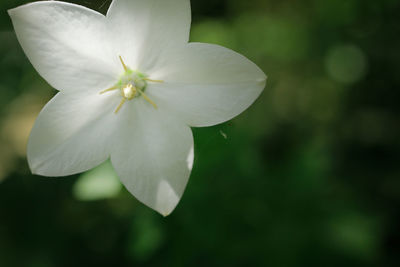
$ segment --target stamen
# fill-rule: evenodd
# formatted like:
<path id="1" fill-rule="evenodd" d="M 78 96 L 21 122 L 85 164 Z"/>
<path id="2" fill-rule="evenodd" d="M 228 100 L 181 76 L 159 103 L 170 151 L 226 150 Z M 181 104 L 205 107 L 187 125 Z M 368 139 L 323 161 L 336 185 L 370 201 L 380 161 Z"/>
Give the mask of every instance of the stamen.
<path id="1" fill-rule="evenodd" d="M 100 92 L 99 94 L 103 94 L 107 92 L 119 89 L 119 87 L 117 86 L 113 86 L 113 87 L 106 89 Z"/>
<path id="2" fill-rule="evenodd" d="M 121 56 L 119 56 L 119 58 L 122 64 L 125 71 L 126 73 L 129 69 L 124 62 Z"/>
<path id="3" fill-rule="evenodd" d="M 145 80 L 151 82 L 158 83 L 162 83 L 165 81 L 161 80 L 155 80 L 147 78 L 142 78 Z"/>
<path id="4" fill-rule="evenodd" d="M 148 102 L 156 109 L 158 108 L 156 104 L 143 92 L 140 90 L 137 91 L 142 95 L 144 99 Z"/>
<path id="5" fill-rule="evenodd" d="M 146 77 L 146 75 L 139 72 L 131 70 L 125 63 L 121 55 L 119 59 L 125 71 L 125 72 L 121 77 L 118 83 L 114 86 L 104 90 L 98 94 L 103 94 L 115 90 L 121 90 L 121 94 L 122 98 L 121 101 L 113 113 L 117 114 L 121 109 L 127 100 L 131 100 L 138 96 L 138 93 L 149 103 L 156 109 L 159 107 L 143 92 L 146 88 L 147 82 L 160 83 L 165 82 L 161 80 L 154 80 Z"/>
<path id="6" fill-rule="evenodd" d="M 125 102 L 126 102 L 126 98 L 122 98 L 122 99 L 119 105 L 115 111 L 115 114 L 117 114 L 122 107 Z"/>

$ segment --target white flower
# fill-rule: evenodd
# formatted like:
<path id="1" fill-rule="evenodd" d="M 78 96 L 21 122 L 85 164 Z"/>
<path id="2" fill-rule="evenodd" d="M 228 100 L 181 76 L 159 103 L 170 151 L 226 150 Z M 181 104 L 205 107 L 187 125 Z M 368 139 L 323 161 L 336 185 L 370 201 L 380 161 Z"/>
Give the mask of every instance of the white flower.
<path id="1" fill-rule="evenodd" d="M 66 176 L 86 171 L 110 159 L 123 184 L 140 201 L 164 215 L 168 215 L 174 209 L 182 195 L 191 172 L 193 160 L 193 139 L 190 127 L 210 126 L 224 122 L 238 115 L 252 104 L 265 87 L 266 76 L 256 65 L 244 57 L 228 49 L 215 45 L 199 43 L 188 43 L 191 18 L 189 0 L 113 0 L 106 16 L 78 5 L 55 1 L 42 1 L 22 6 L 9 11 L 19 41 L 28 58 L 42 77 L 59 92 L 42 110 L 32 130 L 27 149 L 28 161 L 33 173 L 45 176 Z"/>

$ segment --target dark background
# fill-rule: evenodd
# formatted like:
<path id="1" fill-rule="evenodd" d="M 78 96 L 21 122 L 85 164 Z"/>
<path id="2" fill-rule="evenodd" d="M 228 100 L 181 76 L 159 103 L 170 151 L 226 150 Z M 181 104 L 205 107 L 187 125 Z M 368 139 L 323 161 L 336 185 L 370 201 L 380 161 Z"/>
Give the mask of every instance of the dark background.
<path id="1" fill-rule="evenodd" d="M 108 167 L 80 176 L 53 179 L 30 175 L 25 156 L 25 144 L 34 120 L 41 108 L 56 93 L 34 70 L 19 46 L 6 10 L 28 2 L 21 0 L 0 0 L 0 266 L 31 266 L 35 267 L 70 266 L 400 266 L 400 194 L 399 141 L 400 31 L 399 0 L 192 0 L 193 23 L 191 40 L 220 44 L 243 54 L 260 66 L 269 77 L 266 89 L 253 106 L 232 121 L 215 127 L 193 129 L 195 140 L 195 165 L 186 191 L 176 210 L 167 219 L 139 203 L 124 189 L 120 189 Z M 111 1 L 74 1 L 105 14 Z"/>

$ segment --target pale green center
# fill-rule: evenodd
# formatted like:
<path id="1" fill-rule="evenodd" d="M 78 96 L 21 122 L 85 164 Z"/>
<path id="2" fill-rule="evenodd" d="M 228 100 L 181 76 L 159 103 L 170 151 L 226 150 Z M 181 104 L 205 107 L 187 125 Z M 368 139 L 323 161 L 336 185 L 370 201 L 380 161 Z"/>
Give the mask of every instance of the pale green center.
<path id="1" fill-rule="evenodd" d="M 133 70 L 128 67 L 124 62 L 121 56 L 119 57 L 124 70 L 124 72 L 121 76 L 120 80 L 112 87 L 104 90 L 99 93 L 103 94 L 107 92 L 116 90 L 120 90 L 122 99 L 119 105 L 115 111 L 116 114 L 122 107 L 126 100 L 131 100 L 137 97 L 141 96 L 149 103 L 155 108 L 157 109 L 157 106 L 144 92 L 146 89 L 148 82 L 161 83 L 164 81 L 158 80 L 153 80 L 148 78 L 148 76 L 138 71 Z"/>
<path id="2" fill-rule="evenodd" d="M 127 98 L 129 100 L 133 99 L 134 97 L 138 96 L 138 91 L 144 92 L 147 86 L 146 75 L 143 74 L 137 71 L 135 71 L 128 69 L 121 77 L 117 85 L 120 88 L 122 96 Z"/>

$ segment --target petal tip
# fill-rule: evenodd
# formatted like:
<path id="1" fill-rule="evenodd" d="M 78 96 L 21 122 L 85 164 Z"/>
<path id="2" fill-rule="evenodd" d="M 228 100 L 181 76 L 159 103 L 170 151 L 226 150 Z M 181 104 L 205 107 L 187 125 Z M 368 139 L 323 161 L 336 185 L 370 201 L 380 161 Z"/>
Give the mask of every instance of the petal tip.
<path id="1" fill-rule="evenodd" d="M 13 9 L 8 9 L 7 12 L 10 17 L 13 18 L 17 9 L 18 8 L 11 8 Z"/>
<path id="2" fill-rule="evenodd" d="M 29 167 L 30 170 L 32 175 L 40 175 L 37 170 L 36 170 L 31 167 Z"/>
<path id="3" fill-rule="evenodd" d="M 34 164 L 30 161 L 28 159 L 28 165 L 30 170 L 33 175 L 44 176 L 45 176 L 40 170 L 40 165 L 38 164 Z"/>
<path id="4" fill-rule="evenodd" d="M 48 177 L 57 177 L 62 175 L 57 175 L 56 173 L 52 172 L 47 169 L 46 162 L 42 161 L 34 161 L 30 160 L 30 158 L 28 155 L 28 165 L 30 170 L 33 175 Z"/>
<path id="5" fill-rule="evenodd" d="M 256 82 L 262 86 L 264 89 L 267 83 L 268 77 L 268 76 L 264 74 L 264 77 L 258 79 Z"/>
<path id="6" fill-rule="evenodd" d="M 175 210 L 176 206 L 179 203 L 174 204 L 176 205 L 172 205 L 160 208 L 156 209 L 158 208 L 154 209 L 161 215 L 165 218 L 168 216 Z"/>
<path id="7" fill-rule="evenodd" d="M 32 174 L 37 175 L 38 175 L 38 173 L 37 164 L 32 164 L 34 163 L 30 160 L 29 155 L 27 159 L 28 165 L 28 166 Z"/>
<path id="8" fill-rule="evenodd" d="M 168 211 L 170 212 L 160 212 L 161 215 L 165 218 L 170 215 L 172 211 Z"/>
<path id="9" fill-rule="evenodd" d="M 9 15 L 11 17 L 15 16 L 17 12 L 25 7 L 30 6 L 36 4 L 34 3 L 26 3 L 28 4 L 24 4 L 14 8 L 8 9 L 7 12 Z M 45 2 L 47 1 L 42 1 Z"/>

